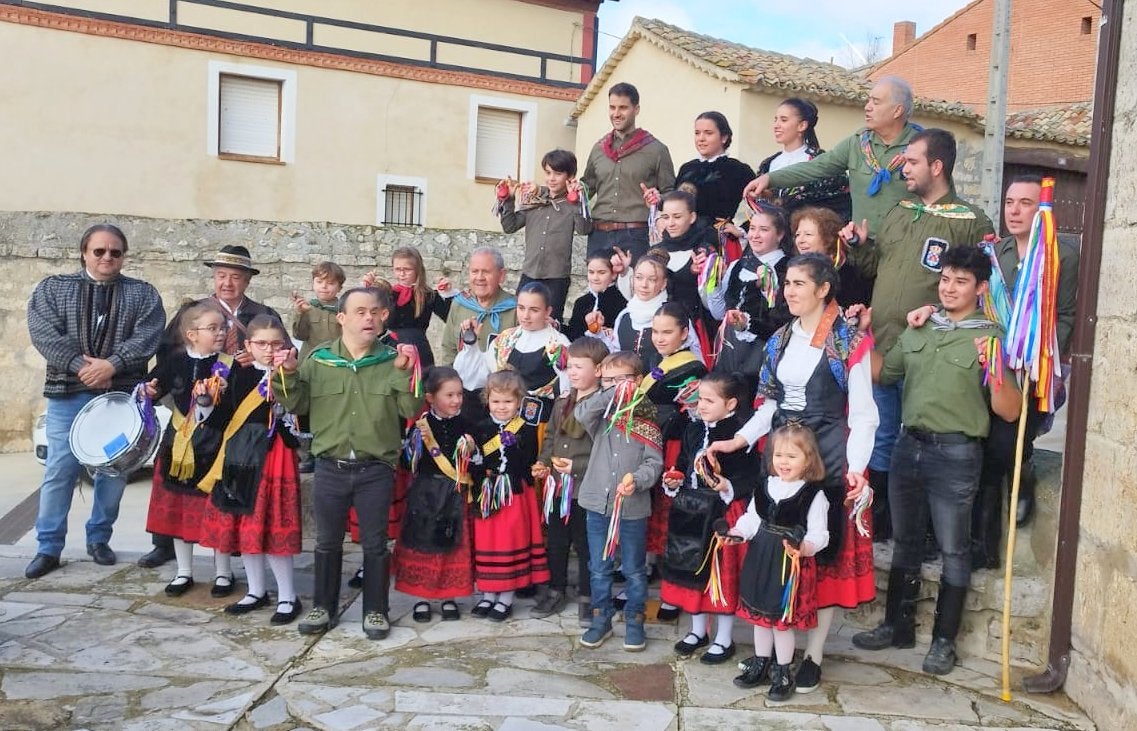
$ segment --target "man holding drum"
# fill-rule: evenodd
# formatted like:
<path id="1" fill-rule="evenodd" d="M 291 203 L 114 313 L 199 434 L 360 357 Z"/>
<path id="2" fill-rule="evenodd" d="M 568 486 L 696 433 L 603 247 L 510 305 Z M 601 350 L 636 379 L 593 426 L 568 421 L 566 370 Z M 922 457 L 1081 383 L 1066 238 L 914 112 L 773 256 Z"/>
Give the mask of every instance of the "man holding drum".
<path id="1" fill-rule="evenodd" d="M 47 455 L 36 524 L 38 552 L 26 569 L 26 578 L 38 578 L 59 567 L 73 493 L 82 467 L 70 450 L 69 437 L 72 424 L 82 407 L 98 395 L 108 391 L 131 391 L 146 375 L 148 361 L 157 350 L 166 320 L 160 295 L 151 284 L 121 275 L 128 243 L 121 229 L 107 223 L 90 227 L 81 238 L 82 271 L 51 276 L 38 283 L 28 304 L 28 325 L 32 344 L 47 361 L 44 395 L 47 399 Z M 99 565 L 113 565 L 117 558 L 108 545 L 125 486 L 125 478 L 95 474 L 92 512 L 86 526 L 87 552 Z"/>

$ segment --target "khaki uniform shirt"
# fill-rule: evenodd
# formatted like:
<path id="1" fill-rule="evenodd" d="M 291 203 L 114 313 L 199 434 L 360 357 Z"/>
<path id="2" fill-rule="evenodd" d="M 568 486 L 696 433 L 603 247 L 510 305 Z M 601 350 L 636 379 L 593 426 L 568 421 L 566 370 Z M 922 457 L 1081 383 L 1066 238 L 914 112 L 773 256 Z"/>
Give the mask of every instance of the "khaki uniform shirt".
<path id="1" fill-rule="evenodd" d="M 976 245 L 994 228 L 984 212 L 950 193 L 939 200 L 935 204 L 962 204 L 969 208 L 973 218 L 952 218 L 914 210 L 898 205 L 886 216 L 875 243 L 876 277 L 872 300 L 872 318 L 877 351 L 883 353 L 888 352 L 906 326 L 906 313 L 921 306 L 938 303 L 939 259 L 951 246 Z"/>
<path id="2" fill-rule="evenodd" d="M 591 221 L 584 217 L 580 203 L 571 204 L 563 197 L 543 206 L 519 210 L 515 210 L 515 198 L 505 200 L 501 222 L 504 233 L 513 233 L 525 227 L 525 254 L 521 272 L 532 279 L 570 278 L 573 238 L 574 233 L 587 235 L 592 229 Z"/>
<path id="3" fill-rule="evenodd" d="M 907 328 L 886 356 L 880 378 L 882 385 L 904 380 L 901 420 L 906 427 L 937 433 L 961 433 L 971 437 L 986 438 L 990 424 L 989 388 L 983 385 L 982 369 L 979 363 L 975 338 L 995 336 L 1002 339 L 1005 331 L 993 322 L 989 328 L 936 330 L 930 321 L 919 328 Z M 987 320 L 981 311 L 975 311 L 964 319 Z M 1014 378 L 1008 370 L 1004 378 Z"/>

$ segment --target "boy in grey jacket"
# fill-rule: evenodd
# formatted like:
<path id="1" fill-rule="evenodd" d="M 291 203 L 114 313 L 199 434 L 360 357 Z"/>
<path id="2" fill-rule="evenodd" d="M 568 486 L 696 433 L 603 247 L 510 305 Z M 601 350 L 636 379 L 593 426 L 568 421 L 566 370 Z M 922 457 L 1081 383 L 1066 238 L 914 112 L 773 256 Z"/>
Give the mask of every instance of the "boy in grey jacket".
<path id="1" fill-rule="evenodd" d="M 639 356 L 631 352 L 618 352 L 607 357 L 601 367 L 601 392 L 577 404 L 574 411 L 575 418 L 594 439 L 587 470 L 578 492 L 578 503 L 585 511 L 590 560 L 589 566 L 592 600 L 592 623 L 579 640 L 582 647 L 597 648 L 612 634 L 612 621 L 615 611 L 611 595 L 614 556 L 603 558 L 610 520 L 618 493 L 622 501 L 619 529 L 619 549 L 626 580 L 625 632 L 624 649 L 632 652 L 644 649 L 646 642 L 643 623 L 647 588 L 646 561 L 646 530 L 651 508 L 650 489 L 659 481 L 663 469 L 661 432 L 654 422 L 654 408 L 645 398 L 631 411 L 620 414 L 610 429 L 605 422 L 605 413 L 617 394 L 627 394 L 643 380 L 643 365 Z"/>

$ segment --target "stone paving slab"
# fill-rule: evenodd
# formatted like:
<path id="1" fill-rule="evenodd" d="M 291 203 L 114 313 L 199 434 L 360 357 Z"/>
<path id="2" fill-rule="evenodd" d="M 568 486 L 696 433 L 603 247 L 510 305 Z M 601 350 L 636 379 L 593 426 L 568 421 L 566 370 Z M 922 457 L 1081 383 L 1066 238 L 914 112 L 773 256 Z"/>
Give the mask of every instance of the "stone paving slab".
<path id="1" fill-rule="evenodd" d="M 0 729 L 178 730 L 303 731 L 362 729 L 446 729 L 611 731 L 658 731 L 739 728 L 868 731 L 1028 728 L 1068 731 L 1094 728 L 1066 698 L 1017 695 L 1010 705 L 998 700 L 998 664 L 970 657 L 947 678 L 933 680 L 919 671 L 925 647 L 868 654 L 851 647 L 852 621 L 842 622 L 832 636 L 819 690 L 776 706 L 767 702 L 763 689 L 748 691 L 733 687 L 734 663 L 714 666 L 676 658 L 671 648 L 687 626 L 649 625 L 647 650 L 631 654 L 622 649 L 623 624 L 599 650 L 580 648 L 575 604 L 551 619 L 529 618 L 530 601 L 519 600 L 513 619 L 498 625 L 466 616 L 459 622 L 414 623 L 409 616 L 413 598 L 392 594 L 393 631 L 385 642 L 371 642 L 361 632 L 356 592 L 344 589 L 342 623 L 320 639 L 301 637 L 293 627 L 270 627 L 270 610 L 232 618 L 221 611 L 231 599 L 212 599 L 206 579 L 180 599 L 167 598 L 162 590 L 172 570 L 144 570 L 125 563 L 108 569 L 78 558 L 38 582 L 21 578 L 25 560 L 0 557 Z M 750 653 L 750 628 L 739 622 L 735 632 L 739 659 Z M 311 561 L 298 561 L 298 587 L 311 591 Z M 211 561 L 201 556 L 194 566 L 199 578 L 212 575 Z M 355 558 L 347 558 L 343 578 L 349 578 Z M 473 602 L 461 600 L 464 614 Z"/>

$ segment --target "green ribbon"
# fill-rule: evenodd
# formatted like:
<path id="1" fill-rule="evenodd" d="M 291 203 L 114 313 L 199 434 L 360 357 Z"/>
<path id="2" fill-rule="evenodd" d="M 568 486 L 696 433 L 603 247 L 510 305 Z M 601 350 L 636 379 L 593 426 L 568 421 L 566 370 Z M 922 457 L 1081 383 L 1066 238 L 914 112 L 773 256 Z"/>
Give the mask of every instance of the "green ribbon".
<path id="1" fill-rule="evenodd" d="M 915 211 L 912 221 L 917 221 L 925 213 L 941 217 L 954 219 L 975 220 L 975 213 L 967 206 L 960 204 L 935 204 L 929 205 L 909 200 L 901 200 L 899 206 Z"/>

